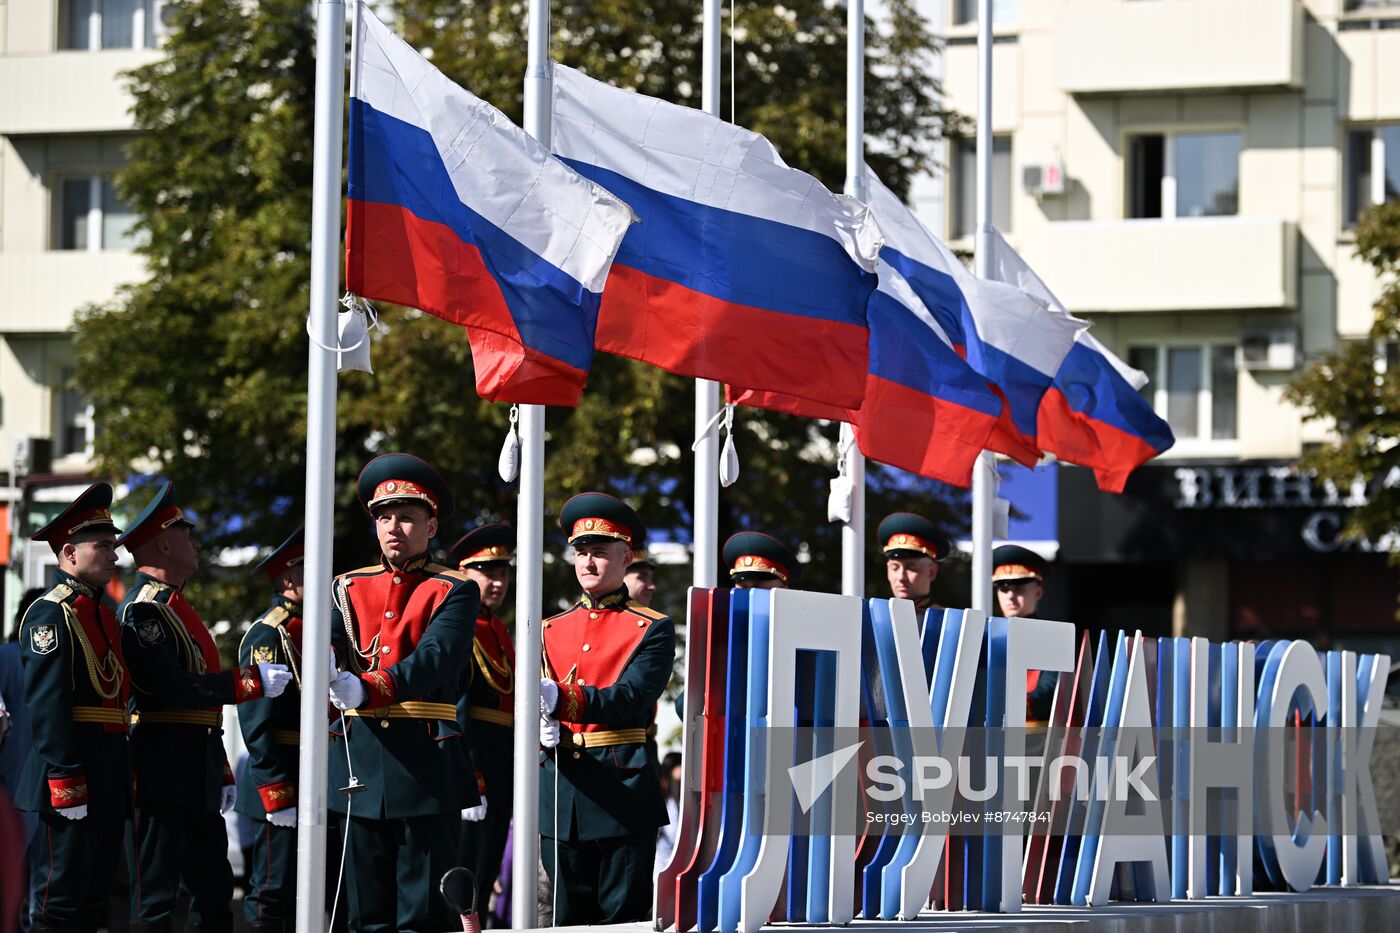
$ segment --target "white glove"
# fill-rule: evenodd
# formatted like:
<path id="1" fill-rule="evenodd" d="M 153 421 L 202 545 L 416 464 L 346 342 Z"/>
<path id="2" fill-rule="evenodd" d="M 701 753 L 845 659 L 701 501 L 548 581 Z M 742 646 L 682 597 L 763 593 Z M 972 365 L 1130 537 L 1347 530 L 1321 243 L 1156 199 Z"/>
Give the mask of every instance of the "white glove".
<path id="1" fill-rule="evenodd" d="M 481 795 L 479 804 L 473 807 L 465 808 L 461 811 L 461 818 L 468 822 L 480 822 L 485 818 L 487 811 L 487 799 L 485 795 Z"/>
<path id="2" fill-rule="evenodd" d="M 236 785 L 231 784 L 223 786 L 221 794 L 220 813 L 226 813 L 232 809 L 236 801 L 237 793 Z"/>
<path id="3" fill-rule="evenodd" d="M 271 825 L 285 828 L 290 827 L 295 827 L 297 819 L 297 808 L 294 806 L 284 809 L 267 813 L 267 820 Z"/>
<path id="4" fill-rule="evenodd" d="M 76 821 L 86 818 L 88 814 L 88 805 L 84 804 L 78 806 L 66 808 L 62 808 L 55 810 L 58 814 L 69 820 Z"/>
<path id="5" fill-rule="evenodd" d="M 540 732 L 540 744 L 546 748 L 554 748 L 559 744 L 561 737 L 561 726 L 557 719 L 547 717 L 541 719 Z"/>
<path id="6" fill-rule="evenodd" d="M 263 696 L 267 698 L 275 698 L 283 693 L 293 678 L 288 666 L 280 664 L 258 664 L 257 667 L 263 690 Z"/>
<path id="7" fill-rule="evenodd" d="M 542 717 L 552 716 L 558 703 L 559 691 L 557 683 L 550 679 L 542 678 L 540 688 L 540 712 Z"/>
<path id="8" fill-rule="evenodd" d="M 347 671 L 341 671 L 336 674 L 329 687 L 330 700 L 335 707 L 343 711 L 356 708 L 363 703 L 366 697 L 366 691 L 362 682 L 353 674 Z"/>

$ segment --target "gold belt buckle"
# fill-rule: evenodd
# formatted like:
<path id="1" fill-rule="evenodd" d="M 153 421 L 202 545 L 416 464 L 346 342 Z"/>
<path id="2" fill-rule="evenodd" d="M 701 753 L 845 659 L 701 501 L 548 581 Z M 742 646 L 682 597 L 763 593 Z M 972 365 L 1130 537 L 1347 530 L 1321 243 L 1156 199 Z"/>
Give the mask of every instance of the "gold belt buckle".
<path id="1" fill-rule="evenodd" d="M 573 733 L 572 738 L 573 744 L 577 747 L 582 747 L 586 746 L 586 741 L 585 733 L 580 732 L 578 733 Z"/>

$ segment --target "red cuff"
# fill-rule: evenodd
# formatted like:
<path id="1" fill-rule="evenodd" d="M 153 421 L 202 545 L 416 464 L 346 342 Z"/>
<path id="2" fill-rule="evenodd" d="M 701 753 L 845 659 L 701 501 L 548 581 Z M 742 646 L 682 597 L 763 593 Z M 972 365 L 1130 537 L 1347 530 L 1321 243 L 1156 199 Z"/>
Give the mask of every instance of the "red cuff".
<path id="1" fill-rule="evenodd" d="M 396 685 L 392 676 L 388 671 L 382 670 L 368 672 L 360 677 L 366 691 L 366 699 L 361 707 L 370 709 L 387 707 L 395 702 L 397 693 Z"/>
<path id="2" fill-rule="evenodd" d="M 294 785 L 288 781 L 280 781 L 272 784 L 260 786 L 258 790 L 267 813 L 277 812 L 296 806 L 296 793 Z"/>
<path id="3" fill-rule="evenodd" d="M 49 778 L 48 782 L 52 808 L 57 809 L 63 809 L 86 805 L 88 801 L 88 792 L 86 780 L 83 774 L 58 778 Z"/>
<path id="4" fill-rule="evenodd" d="M 261 698 L 263 694 L 262 682 L 257 665 L 250 665 L 237 668 L 233 671 L 234 679 L 234 703 L 240 703 Z"/>
<path id="5" fill-rule="evenodd" d="M 479 795 L 484 796 L 486 792 L 486 783 L 484 775 L 482 771 L 478 770 L 476 772 L 476 778 L 478 793 Z"/>
<path id="6" fill-rule="evenodd" d="M 236 784 L 235 776 L 227 759 L 225 759 L 223 770 L 223 785 L 228 786 Z"/>
<path id="7" fill-rule="evenodd" d="M 579 723 L 583 721 L 583 716 L 586 706 L 586 699 L 584 689 L 580 684 L 559 684 L 560 695 L 556 710 L 556 718 L 562 722 Z"/>

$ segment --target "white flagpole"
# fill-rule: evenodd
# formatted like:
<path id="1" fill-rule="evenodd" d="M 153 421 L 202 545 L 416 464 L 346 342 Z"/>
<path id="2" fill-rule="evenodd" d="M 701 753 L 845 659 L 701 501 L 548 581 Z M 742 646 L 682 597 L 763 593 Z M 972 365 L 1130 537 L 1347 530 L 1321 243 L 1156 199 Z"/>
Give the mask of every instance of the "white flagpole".
<path id="1" fill-rule="evenodd" d="M 975 274 L 981 278 L 990 278 L 992 273 L 992 189 L 991 174 L 992 152 L 992 0 L 978 0 L 978 86 L 976 203 L 977 209 L 977 226 L 975 244 Z M 993 614 L 991 576 L 991 557 L 993 514 L 996 480 L 993 454 L 984 450 L 974 467 L 972 497 L 972 608 Z"/>
<path id="2" fill-rule="evenodd" d="M 514 758 L 514 792 L 512 872 L 512 927 L 519 929 L 536 927 L 539 850 L 539 768 L 534 766 L 539 751 L 539 679 L 542 649 L 542 572 L 544 508 L 543 495 L 545 407 L 538 405 L 521 405 L 520 410 L 522 453 L 517 520 L 516 652 Z M 527 72 L 524 83 L 524 129 L 549 148 L 551 144 L 551 107 L 552 85 L 549 56 L 550 9 L 548 0 L 529 0 Z"/>
<path id="3" fill-rule="evenodd" d="M 847 175 L 844 193 L 863 202 L 867 201 L 868 191 L 864 168 L 864 0 L 848 0 L 847 65 L 847 124 L 846 147 Z M 843 439 L 850 441 L 844 454 L 844 471 L 851 483 L 850 519 L 841 528 L 842 555 L 842 594 L 865 598 L 865 458 L 854 442 L 853 429 L 843 426 L 841 432 Z"/>
<path id="4" fill-rule="evenodd" d="M 720 446 L 718 426 L 710 424 L 721 403 L 719 382 L 697 378 L 695 382 L 695 418 L 697 429 L 707 429 L 694 451 L 693 575 L 692 583 L 694 587 L 711 588 L 718 586 L 718 514 L 719 484 L 718 467 Z M 702 42 L 702 110 L 719 118 L 721 106 L 721 0 L 704 0 Z"/>
<path id="5" fill-rule="evenodd" d="M 332 557 L 336 427 L 337 358 L 327 347 L 338 346 L 336 311 L 340 280 L 341 234 L 340 230 L 345 68 L 345 0 L 319 0 L 317 7 L 317 58 L 315 86 L 310 299 L 309 303 L 308 410 L 305 509 L 305 598 L 301 682 L 298 812 L 297 897 L 295 916 L 297 933 L 321 933 L 325 924 L 327 770 L 326 687 L 329 681 Z"/>

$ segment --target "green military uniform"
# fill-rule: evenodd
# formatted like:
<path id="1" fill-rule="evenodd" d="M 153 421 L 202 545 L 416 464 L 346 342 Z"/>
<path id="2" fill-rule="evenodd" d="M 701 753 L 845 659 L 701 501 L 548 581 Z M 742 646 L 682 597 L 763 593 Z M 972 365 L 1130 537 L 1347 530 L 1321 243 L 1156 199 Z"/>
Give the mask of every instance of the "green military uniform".
<path id="1" fill-rule="evenodd" d="M 463 821 L 458 843 L 458 862 L 472 872 L 477 884 L 477 905 L 484 914 L 500 870 L 513 814 L 514 746 L 514 646 L 505 624 L 482 600 L 478 610 L 468 691 L 458 705 L 459 726 L 471 737 L 479 791 L 490 803 L 482 821 Z M 448 563 L 466 572 L 473 567 L 484 571 L 508 566 L 515 546 L 515 531 L 507 525 L 495 523 L 476 527 L 461 538 L 449 552 Z"/>
<path id="2" fill-rule="evenodd" d="M 395 565 L 388 560 L 338 576 L 333 587 L 332 637 L 341 666 L 360 680 L 366 696 L 362 704 L 346 712 L 345 727 L 334 726 L 330 750 L 330 806 L 349 822 L 345 876 L 352 930 L 443 931 L 458 923 L 438 892 L 439 879 L 454 864 L 459 810 L 479 803 L 469 741 L 457 722 L 457 704 L 466 689 L 480 591 L 461 572 L 429 562 L 425 554 Z M 424 460 L 393 453 L 374 459 L 363 469 L 357 485 L 360 501 L 372 512 L 381 505 L 408 500 L 421 502 L 442 520 L 452 513 L 452 498 L 442 478 Z M 336 789 L 349 785 L 352 775 L 364 791 L 345 796 Z"/>
<path id="3" fill-rule="evenodd" d="M 951 552 L 951 542 L 932 521 L 914 513 L 900 512 L 884 517 L 877 529 L 877 539 L 886 559 L 907 558 L 926 556 L 936 562 L 944 560 Z M 924 594 L 914 600 L 921 628 L 925 609 L 943 608 L 934 602 L 931 594 Z"/>
<path id="4" fill-rule="evenodd" d="M 227 854 L 227 833 L 221 813 L 226 788 L 235 784 L 222 744 L 222 705 L 260 699 L 264 688 L 256 665 L 223 671 L 217 647 L 204 622 L 179 588 L 141 572 L 118 611 L 123 651 L 133 682 L 131 753 L 135 775 L 137 814 L 134 829 L 138 865 L 132 866 L 133 930 L 169 931 L 176 898 L 182 887 L 190 893 L 189 922 L 203 930 L 230 930 L 233 877 Z M 134 551 L 173 525 L 193 526 L 175 502 L 173 487 L 167 482 L 119 542 Z"/>
<path id="5" fill-rule="evenodd" d="M 670 677 L 675 647 L 675 630 L 670 618 L 631 600 L 624 586 L 596 598 L 585 594 L 571 609 L 544 621 L 545 675 L 558 683 L 559 696 L 552 714 L 563 725 L 561 744 L 541 754 L 540 806 L 543 862 L 555 886 L 555 924 L 561 926 L 646 920 L 650 913 L 656 830 L 668 820 L 654 757 L 646 749 L 647 726 Z M 644 529 L 634 511 L 620 500 L 596 492 L 571 498 L 561 513 L 561 524 L 573 545 L 602 539 L 634 541 L 644 537 Z"/>
<path id="6" fill-rule="evenodd" d="M 239 707 L 240 727 L 249 756 L 246 779 L 239 784 L 236 810 L 251 819 L 256 827 L 244 906 L 246 927 L 252 933 L 272 933 L 293 928 L 296 891 L 296 854 L 297 832 L 295 825 L 273 825 L 270 814 L 295 815 L 298 788 L 300 705 L 300 689 L 288 688 L 281 696 L 248 702 Z M 300 602 L 278 593 L 267 611 L 250 626 L 239 647 L 239 664 L 274 663 L 287 664 L 299 681 L 302 623 Z M 255 568 L 276 584 L 287 571 L 301 563 L 304 555 L 304 529 L 299 528 Z"/>
<path id="7" fill-rule="evenodd" d="M 54 586 L 30 606 L 22 621 L 19 638 L 24 675 L 24 695 L 33 723 L 33 740 L 16 789 L 16 805 L 40 817 L 30 850 L 31 887 L 34 897 L 32 930 L 85 930 L 106 923 L 107 899 L 113 885 L 123 825 L 130 812 L 130 781 L 125 703 L 128 686 L 115 618 L 99 590 L 63 572 Z M 51 543 L 57 553 L 71 537 L 86 532 L 117 532 L 110 519 L 111 487 L 102 482 L 91 487 L 32 539 Z"/>

